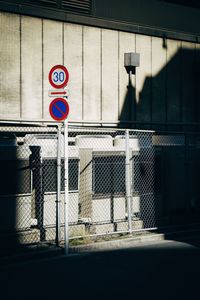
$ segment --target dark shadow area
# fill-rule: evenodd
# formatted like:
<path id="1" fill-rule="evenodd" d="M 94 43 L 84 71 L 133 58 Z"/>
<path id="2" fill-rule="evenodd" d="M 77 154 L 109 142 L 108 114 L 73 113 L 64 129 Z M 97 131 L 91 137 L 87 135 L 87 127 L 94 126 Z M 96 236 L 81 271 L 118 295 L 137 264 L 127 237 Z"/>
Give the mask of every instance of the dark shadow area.
<path id="1" fill-rule="evenodd" d="M 166 2 L 167 2 L 180 5 L 186 6 L 200 9 L 200 4 L 198 0 L 188 0 L 190 1 L 186 0 L 161 0 L 159 1 Z"/>
<path id="2" fill-rule="evenodd" d="M 22 253 L 26 250 L 26 245 L 22 242 L 22 233 L 25 229 L 28 234 L 30 220 L 31 206 L 30 200 L 31 188 L 31 178 L 29 158 L 26 154 L 21 152 L 17 143 L 17 138 L 14 133 L 2 132 L 0 136 L 0 158 L 1 162 L 0 175 L 0 199 L 1 203 L 0 230 L 1 241 L 0 252 L 1 257 Z M 26 239 L 24 235 L 23 239 Z"/>
<path id="3" fill-rule="evenodd" d="M 54 246 L 55 236 L 54 231 L 46 238 L 46 229 L 44 223 L 44 192 L 49 191 L 49 181 L 51 185 L 53 179 L 49 178 L 48 171 L 52 171 L 50 168 L 51 160 L 43 160 L 41 153 L 41 147 L 37 145 L 37 141 L 34 140 L 35 146 L 29 146 L 28 141 L 24 142 L 27 134 L 25 130 L 21 127 L 19 132 L 15 131 L 15 126 L 8 132 L 1 132 L 0 139 L 0 199 L 1 203 L 0 218 L 0 235 L 1 239 L 0 250 L 0 258 L 21 254 L 30 253 L 38 251 L 42 251 Z M 54 175 L 53 180 L 54 180 L 53 191 L 55 195 L 56 187 L 56 159 L 53 160 Z M 29 138 L 31 133 L 31 126 L 29 126 Z M 22 140 L 23 142 L 18 142 L 17 138 Z M 31 136 L 34 136 L 33 131 Z"/>
<path id="4" fill-rule="evenodd" d="M 121 250 L 109 251 L 79 255 L 71 257 L 62 257 L 54 259 L 39 260 L 5 267 L 0 270 L 0 276 L 2 287 L 1 292 L 6 294 L 6 299 L 13 299 L 13 295 L 17 299 L 27 299 L 27 294 L 30 299 L 113 299 L 137 298 L 142 299 L 198 299 L 199 287 L 200 249 L 184 243 L 176 242 L 166 242 L 152 245 L 138 246 Z"/>
<path id="5" fill-rule="evenodd" d="M 137 102 L 136 99 L 136 92 L 129 75 L 128 80 L 127 92 L 120 118 L 119 128 L 132 128 L 150 130 L 154 130 L 155 134 L 143 133 L 132 133 L 138 138 L 140 150 L 138 156 L 132 158 L 134 172 L 133 177 L 133 197 L 136 191 L 140 199 L 140 216 L 143 222 L 144 228 L 155 227 L 159 228 L 158 232 L 164 232 L 168 230 L 172 227 L 181 230 L 194 227 L 198 229 L 200 221 L 200 207 L 199 178 L 198 174 L 200 165 L 199 130 L 200 108 L 199 102 L 200 96 L 200 78 L 199 74 L 200 64 L 200 51 L 197 49 L 192 49 L 182 48 L 175 54 L 163 69 L 154 77 L 146 77 L 141 93 Z M 149 143 L 149 149 L 143 144 L 144 137 L 152 139 Z M 167 44 L 165 39 L 163 42 L 163 48 L 167 49 Z M 137 72 L 141 72 L 138 67 Z"/>
<path id="6" fill-rule="evenodd" d="M 0 196 L 1 205 L 0 216 L 1 244 L 0 251 L 0 255 L 9 255 L 16 252 L 21 246 L 17 234 L 16 230 L 17 224 L 17 207 L 18 209 L 17 197 L 16 195 L 20 193 L 27 193 L 30 186 L 25 187 L 22 183 L 25 178 L 24 175 L 29 165 L 27 161 L 21 161 L 17 160 L 17 143 L 15 134 L 4 132 L 6 133 L 1 133 L 0 138 Z"/>

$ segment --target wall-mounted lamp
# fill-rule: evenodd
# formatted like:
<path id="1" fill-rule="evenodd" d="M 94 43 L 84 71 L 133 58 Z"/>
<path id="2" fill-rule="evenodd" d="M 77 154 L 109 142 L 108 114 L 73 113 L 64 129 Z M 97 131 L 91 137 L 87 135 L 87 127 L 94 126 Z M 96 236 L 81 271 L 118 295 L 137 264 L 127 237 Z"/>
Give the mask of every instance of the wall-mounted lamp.
<path id="1" fill-rule="evenodd" d="M 140 63 L 140 54 L 138 53 L 124 53 L 124 67 L 125 67 L 128 74 L 135 74 L 136 68 L 137 67 L 139 67 Z"/>

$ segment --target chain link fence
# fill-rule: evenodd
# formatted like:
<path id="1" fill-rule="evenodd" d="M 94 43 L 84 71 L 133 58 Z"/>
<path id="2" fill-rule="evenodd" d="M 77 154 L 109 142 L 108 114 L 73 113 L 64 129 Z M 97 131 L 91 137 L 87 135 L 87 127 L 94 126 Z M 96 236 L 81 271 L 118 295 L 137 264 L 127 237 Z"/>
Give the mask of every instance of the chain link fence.
<path id="1" fill-rule="evenodd" d="M 20 245 L 35 244 L 48 241 L 55 241 L 55 227 L 57 182 L 56 178 L 57 170 L 57 126 L 14 126 L 0 126 L 0 161 L 1 166 L 0 173 L 0 199 L 1 203 L 0 218 L 0 232 L 3 243 L 1 244 L 6 248 L 11 247 L 15 247 Z"/>
<path id="2" fill-rule="evenodd" d="M 198 222 L 200 207 L 200 198 L 198 176 L 200 164 L 200 136 L 196 134 L 160 133 L 149 131 L 80 127 L 70 126 L 68 134 L 68 195 L 69 235 L 70 239 L 119 233 L 133 233 L 137 231 L 148 230 L 174 225 Z M 1 203 L 0 218 L 0 235 L 7 239 L 12 239 L 17 243 L 24 245 L 44 243 L 58 243 L 64 239 L 65 221 L 64 209 L 65 205 L 64 129 L 57 125 L 48 126 L 43 124 L 43 126 L 0 126 L 0 133 L 0 184 L 0 199 Z M 60 166 L 58 159 L 58 129 L 61 128 L 60 146 Z M 61 180 L 59 188 L 58 175 L 60 169 Z"/>

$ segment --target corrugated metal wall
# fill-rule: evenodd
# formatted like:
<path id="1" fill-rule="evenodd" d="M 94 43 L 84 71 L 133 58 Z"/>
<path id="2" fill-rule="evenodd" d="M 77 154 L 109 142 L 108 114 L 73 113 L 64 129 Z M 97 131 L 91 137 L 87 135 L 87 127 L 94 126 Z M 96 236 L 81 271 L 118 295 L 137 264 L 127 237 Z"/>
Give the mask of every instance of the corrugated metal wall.
<path id="1" fill-rule="evenodd" d="M 68 87 L 70 91 L 70 113 L 69 120 L 128 120 L 166 122 L 191 122 L 198 121 L 200 114 L 199 100 L 200 96 L 199 74 L 200 56 L 200 44 L 170 40 L 165 40 L 161 38 L 111 30 L 60 22 L 5 13 L 0 13 L 0 118 L 49 118 L 48 106 L 51 100 L 48 96 L 48 91 L 51 87 L 48 81 L 48 74 L 51 67 L 56 64 L 65 64 L 69 70 L 70 78 Z M 136 76 L 132 76 L 132 83 L 129 87 L 132 96 L 131 101 L 128 95 L 128 78 L 123 65 L 124 52 L 140 52 L 140 66 L 137 70 Z"/>

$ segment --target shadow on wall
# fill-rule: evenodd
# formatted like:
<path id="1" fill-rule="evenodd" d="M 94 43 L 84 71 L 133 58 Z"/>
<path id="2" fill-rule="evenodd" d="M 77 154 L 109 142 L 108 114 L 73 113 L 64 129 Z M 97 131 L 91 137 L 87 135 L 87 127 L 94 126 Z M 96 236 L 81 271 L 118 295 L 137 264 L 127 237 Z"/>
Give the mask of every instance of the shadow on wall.
<path id="1" fill-rule="evenodd" d="M 135 88 L 132 83 L 131 78 L 131 76 L 136 76 L 134 75 L 127 74 L 128 78 L 127 92 L 125 97 L 124 104 L 120 117 L 120 121 L 119 126 L 121 128 L 127 128 L 126 123 L 124 123 L 128 120 L 131 121 L 135 121 L 136 119 L 136 92 Z M 131 123 L 130 126 L 128 124 L 128 128 L 129 127 L 131 127 Z"/>
<path id="2" fill-rule="evenodd" d="M 147 77 L 137 99 L 136 90 L 132 83 L 129 75 L 126 95 L 123 108 L 120 117 L 119 128 L 134 128 L 150 130 L 155 130 L 155 136 L 160 136 L 152 141 L 152 149 L 146 150 L 142 144 L 142 139 L 144 134 L 136 134 L 139 141 L 140 152 L 135 163 L 135 177 L 133 181 L 137 182 L 137 191 L 140 200 L 141 214 L 145 228 L 149 227 L 148 223 L 149 218 L 153 227 L 190 224 L 194 222 L 199 222 L 200 218 L 200 200 L 197 176 L 200 164 L 200 150 L 198 146 L 199 138 L 197 134 L 200 127 L 190 123 L 195 123 L 199 122 L 200 112 L 200 107 L 199 103 L 200 97 L 200 50 L 179 49 L 166 66 L 154 77 Z M 152 194 L 150 196 L 148 187 L 151 183 Z M 164 137 L 167 133 L 163 131 L 169 131 L 167 141 Z M 125 123 L 126 119 L 133 123 Z M 188 133 L 196 131 L 196 135 Z M 135 187 L 133 183 L 133 190 L 135 193 Z M 140 70 L 138 67 L 137 71 L 139 74 Z M 150 135 L 146 132 L 146 136 Z"/>
<path id="3" fill-rule="evenodd" d="M 119 119 L 120 120 L 119 127 L 127 127 L 126 120 L 133 122 L 132 128 L 149 129 L 157 130 L 188 131 L 195 130 L 195 126 L 189 126 L 169 124 L 163 125 L 155 123 L 189 123 L 198 122 L 200 117 L 200 107 L 199 103 L 200 97 L 200 50 L 196 49 L 182 48 L 174 55 L 164 68 L 163 67 L 155 77 L 146 77 L 142 90 L 136 96 L 136 90 L 127 74 L 128 82 L 126 95 L 124 100 L 124 104 Z M 136 75 L 131 75 L 137 77 L 141 67 L 136 68 Z M 163 45 L 163 49 L 168 46 Z"/>

